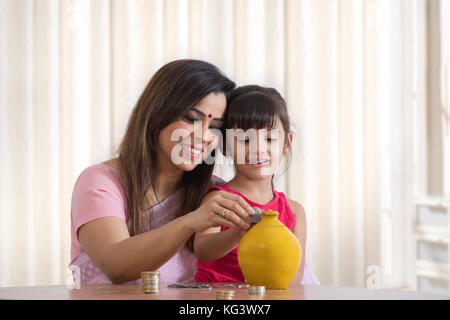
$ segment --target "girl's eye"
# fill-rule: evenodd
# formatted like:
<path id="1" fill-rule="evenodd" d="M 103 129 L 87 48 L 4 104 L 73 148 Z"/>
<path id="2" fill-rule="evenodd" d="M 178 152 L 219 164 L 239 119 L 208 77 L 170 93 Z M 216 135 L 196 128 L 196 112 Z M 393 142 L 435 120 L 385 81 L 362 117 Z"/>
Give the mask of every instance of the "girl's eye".
<path id="1" fill-rule="evenodd" d="M 273 142 L 278 140 L 275 138 L 267 138 L 266 140 L 270 142 Z"/>
<path id="2" fill-rule="evenodd" d="M 249 139 L 244 139 L 246 140 L 239 140 L 240 143 L 247 143 L 245 144 L 249 143 Z"/>

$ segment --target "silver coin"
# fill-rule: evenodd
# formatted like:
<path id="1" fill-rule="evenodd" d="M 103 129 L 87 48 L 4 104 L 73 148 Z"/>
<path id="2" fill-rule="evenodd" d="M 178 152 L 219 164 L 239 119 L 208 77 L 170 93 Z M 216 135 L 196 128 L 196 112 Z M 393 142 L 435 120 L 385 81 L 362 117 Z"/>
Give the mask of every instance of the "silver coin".
<path id="1" fill-rule="evenodd" d="M 250 218 L 252 222 L 256 224 L 257 223 L 262 219 L 262 217 L 261 212 L 260 212 L 257 210 L 255 210 L 254 213 L 255 214 L 250 217 Z"/>

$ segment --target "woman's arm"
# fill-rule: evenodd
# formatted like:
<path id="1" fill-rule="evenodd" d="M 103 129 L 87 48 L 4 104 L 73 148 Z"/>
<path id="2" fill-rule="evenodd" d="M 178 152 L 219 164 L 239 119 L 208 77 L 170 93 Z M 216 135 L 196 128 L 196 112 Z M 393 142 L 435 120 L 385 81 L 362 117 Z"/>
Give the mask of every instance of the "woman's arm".
<path id="1" fill-rule="evenodd" d="M 194 231 L 189 222 L 187 216 L 183 216 L 172 221 L 154 230 L 130 237 L 127 226 L 122 219 L 115 217 L 106 217 L 97 219 L 87 223 L 80 228 L 78 232 L 80 242 L 83 248 L 92 260 L 113 283 L 118 284 L 138 279 L 140 276 L 141 271 L 157 269 L 166 262 L 182 248 Z"/>
<path id="2" fill-rule="evenodd" d="M 236 228 L 247 229 L 250 225 L 246 222 L 250 221 L 248 212 L 252 212 L 251 207 L 239 196 L 220 191 L 207 198 L 199 208 L 156 229 L 130 237 L 127 226 L 122 219 L 115 217 L 106 217 L 93 220 L 80 227 L 78 234 L 81 245 L 91 259 L 113 283 L 122 283 L 139 279 L 141 271 L 157 269 L 165 263 L 182 248 L 193 233 L 224 225 Z M 223 207 L 227 208 L 228 219 L 224 219 L 218 216 L 216 212 L 221 212 Z"/>
<path id="3" fill-rule="evenodd" d="M 294 283 L 300 284 L 303 278 L 305 261 L 306 255 L 306 246 L 307 230 L 305 210 L 301 204 L 293 200 L 287 199 L 294 213 L 295 217 L 295 224 L 292 231 L 299 241 L 302 249 L 301 254 L 301 260 L 299 268 L 293 280 L 293 284 Z"/>
<path id="4" fill-rule="evenodd" d="M 194 250 L 197 257 L 200 261 L 207 262 L 219 259 L 226 255 L 238 245 L 241 239 L 246 233 L 247 229 L 237 228 L 235 226 L 229 225 L 231 228 L 220 233 L 221 227 L 213 227 L 200 232 L 195 232 L 194 245 Z M 213 197 L 216 191 L 212 191 L 203 198 L 202 203 Z"/>

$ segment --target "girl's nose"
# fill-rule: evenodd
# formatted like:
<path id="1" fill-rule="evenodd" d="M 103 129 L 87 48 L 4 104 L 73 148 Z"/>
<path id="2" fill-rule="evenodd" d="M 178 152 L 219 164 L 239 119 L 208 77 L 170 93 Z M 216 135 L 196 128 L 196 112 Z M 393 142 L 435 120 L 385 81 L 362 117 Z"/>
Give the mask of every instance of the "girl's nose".
<path id="1" fill-rule="evenodd" d="M 266 139 L 262 137 L 258 136 L 257 149 L 259 154 L 263 154 L 267 152 L 268 148 Z"/>

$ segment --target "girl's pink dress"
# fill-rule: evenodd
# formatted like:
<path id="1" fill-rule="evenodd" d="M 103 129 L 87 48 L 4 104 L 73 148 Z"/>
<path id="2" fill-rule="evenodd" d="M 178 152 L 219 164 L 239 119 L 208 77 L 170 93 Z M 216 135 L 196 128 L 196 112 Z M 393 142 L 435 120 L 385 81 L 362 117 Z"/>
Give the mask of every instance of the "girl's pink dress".
<path id="1" fill-rule="evenodd" d="M 223 257 L 217 260 L 209 262 L 204 262 L 197 259 L 197 267 L 198 271 L 195 276 L 195 282 L 237 282 L 242 283 L 246 282 L 243 274 L 239 266 L 237 254 L 238 246 Z M 226 183 L 219 185 L 210 187 L 206 193 L 215 190 L 221 190 L 240 195 L 253 207 L 257 207 L 263 210 L 271 210 L 280 212 L 278 218 L 286 227 L 292 231 L 295 223 L 295 216 L 289 204 L 285 195 L 281 192 L 273 191 L 275 198 L 270 203 L 263 205 L 254 202 L 245 197 L 244 195 L 228 186 Z M 313 273 L 305 260 L 304 273 L 301 285 L 319 285 L 320 283 Z M 222 226 L 221 232 L 230 228 L 226 226 Z"/>
<path id="2" fill-rule="evenodd" d="M 93 220 L 105 217 L 116 217 L 122 219 L 126 224 L 131 235 L 133 228 L 132 220 L 126 209 L 126 193 L 125 183 L 117 171 L 108 165 L 101 163 L 86 168 L 80 175 L 75 184 L 72 196 L 71 211 L 71 261 L 69 265 L 75 281 L 75 276 L 82 283 L 111 284 L 110 280 L 94 263 L 83 248 L 78 238 L 78 231 L 81 226 Z M 194 277 L 196 270 L 196 256 L 185 246 L 157 270 L 161 272 L 160 277 L 161 282 L 194 282 Z M 152 208 L 151 228 L 155 229 L 171 221 L 177 217 L 177 211 L 183 199 L 183 189 L 179 188 L 173 195 L 168 197 Z M 210 185 L 215 185 L 224 183 L 223 179 L 213 176 Z M 144 226 L 149 218 L 150 209 L 143 214 Z M 143 283 L 140 279 L 128 283 Z M 158 250 L 149 246 L 148 250 Z"/>

